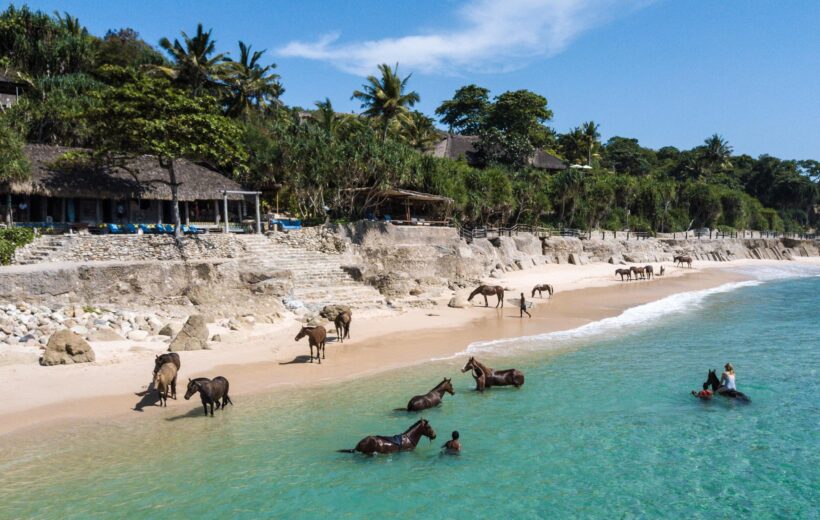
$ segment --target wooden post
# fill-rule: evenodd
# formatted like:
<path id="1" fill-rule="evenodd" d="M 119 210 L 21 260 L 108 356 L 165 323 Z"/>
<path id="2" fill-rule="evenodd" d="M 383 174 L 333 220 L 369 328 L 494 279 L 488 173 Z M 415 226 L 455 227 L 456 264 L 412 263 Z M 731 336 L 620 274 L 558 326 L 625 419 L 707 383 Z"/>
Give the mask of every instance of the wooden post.
<path id="1" fill-rule="evenodd" d="M 95 220 L 96 220 L 95 224 L 100 224 L 102 221 L 102 203 L 101 199 L 95 199 Z"/>
<path id="2" fill-rule="evenodd" d="M 261 223 L 260 197 L 259 192 L 255 193 L 255 205 L 256 227 L 256 234 L 262 234 Z"/>
<path id="3" fill-rule="evenodd" d="M 218 226 L 220 223 L 220 212 L 218 199 L 213 201 L 214 207 L 215 217 L 215 224 Z"/>
<path id="4" fill-rule="evenodd" d="M 12 208 L 12 198 L 10 190 L 6 197 L 6 222 L 8 226 L 11 226 L 13 217 Z"/>
<path id="5" fill-rule="evenodd" d="M 59 222 L 63 223 L 67 223 L 66 210 L 66 200 L 63 196 L 60 199 L 60 217 Z"/>
<path id="6" fill-rule="evenodd" d="M 157 205 L 157 223 L 162 223 L 163 214 L 162 207 L 162 200 L 158 200 L 156 201 Z"/>
<path id="7" fill-rule="evenodd" d="M 190 225 L 189 224 L 189 202 L 185 200 L 184 205 L 184 221 L 186 226 Z"/>
<path id="8" fill-rule="evenodd" d="M 228 199 L 227 192 L 223 192 L 224 214 L 224 232 L 227 234 L 229 231 L 229 226 Z"/>

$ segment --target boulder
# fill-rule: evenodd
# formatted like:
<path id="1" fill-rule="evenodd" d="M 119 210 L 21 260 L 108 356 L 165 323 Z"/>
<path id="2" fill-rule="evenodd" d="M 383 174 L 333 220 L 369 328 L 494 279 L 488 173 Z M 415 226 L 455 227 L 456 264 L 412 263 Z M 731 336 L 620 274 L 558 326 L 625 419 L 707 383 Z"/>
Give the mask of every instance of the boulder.
<path id="1" fill-rule="evenodd" d="M 73 333 L 81 336 L 85 336 L 88 332 L 88 328 L 84 326 L 80 325 L 76 325 L 70 328 Z"/>
<path id="2" fill-rule="evenodd" d="M 352 313 L 351 308 L 346 305 L 337 304 L 335 305 L 328 305 L 324 307 L 320 313 L 320 316 L 328 320 L 332 321 L 342 312 L 347 312 Z"/>
<path id="3" fill-rule="evenodd" d="M 131 330 L 127 335 L 127 339 L 134 341 L 145 341 L 150 334 L 148 331 L 142 330 Z"/>
<path id="4" fill-rule="evenodd" d="M 91 341 L 99 341 L 103 342 L 108 341 L 121 341 L 125 339 L 111 328 L 107 327 L 103 327 L 99 329 L 90 333 L 88 339 Z"/>
<path id="5" fill-rule="evenodd" d="M 208 329 L 203 315 L 195 314 L 190 316 L 180 331 L 169 346 L 169 351 L 201 350 L 207 348 L 207 342 L 209 335 Z"/>
<path id="6" fill-rule="evenodd" d="M 211 341 L 216 342 L 221 342 L 222 340 L 222 336 L 219 334 L 215 334 L 211 339 Z"/>
<path id="7" fill-rule="evenodd" d="M 44 366 L 90 362 L 95 361 L 95 353 L 89 344 L 82 337 L 67 329 L 62 329 L 51 336 L 47 344 L 43 355 L 40 359 L 40 364 Z"/>
<path id="8" fill-rule="evenodd" d="M 158 334 L 162 336 L 174 337 L 182 330 L 183 324 L 179 322 L 169 322 L 159 330 Z"/>
<path id="9" fill-rule="evenodd" d="M 447 307 L 456 308 L 463 308 L 470 307 L 471 303 L 467 301 L 467 299 L 471 291 L 468 289 L 462 290 L 456 292 L 449 302 Z"/>

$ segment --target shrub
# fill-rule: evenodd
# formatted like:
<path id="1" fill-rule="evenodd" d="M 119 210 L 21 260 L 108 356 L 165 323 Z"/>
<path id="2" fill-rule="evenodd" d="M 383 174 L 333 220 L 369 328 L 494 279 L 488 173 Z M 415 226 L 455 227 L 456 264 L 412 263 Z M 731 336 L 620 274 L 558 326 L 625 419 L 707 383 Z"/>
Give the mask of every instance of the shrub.
<path id="1" fill-rule="evenodd" d="M 16 249 L 30 243 L 34 238 L 34 231 L 29 228 L 18 228 L 15 227 L 11 228 L 0 229 L 0 265 L 9 265 Z"/>

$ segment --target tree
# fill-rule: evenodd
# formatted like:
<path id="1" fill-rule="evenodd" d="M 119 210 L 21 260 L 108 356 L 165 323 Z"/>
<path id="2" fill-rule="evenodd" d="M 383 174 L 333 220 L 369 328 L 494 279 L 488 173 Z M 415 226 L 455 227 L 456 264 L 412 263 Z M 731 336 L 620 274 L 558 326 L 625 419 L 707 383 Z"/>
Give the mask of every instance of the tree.
<path id="1" fill-rule="evenodd" d="M 229 57 L 225 59 L 227 66 L 225 79 L 231 92 L 228 99 L 228 114 L 232 116 L 246 116 L 251 110 L 257 110 L 278 102 L 279 98 L 284 92 L 281 84 L 279 75 L 272 72 L 276 65 L 272 64 L 263 67 L 259 62 L 265 51 L 252 51 L 251 46 L 239 41 L 240 57 L 238 61 L 232 61 Z"/>
<path id="2" fill-rule="evenodd" d="M 579 164 L 586 159 L 585 146 L 585 135 L 580 127 L 575 127 L 567 133 L 559 135 L 557 140 L 559 149 L 564 158 L 571 164 Z"/>
<path id="3" fill-rule="evenodd" d="M 201 23 L 199 23 L 194 37 L 189 37 L 185 32 L 181 32 L 183 42 L 176 39 L 171 43 L 169 39 L 164 37 L 159 41 L 160 47 L 165 50 L 173 62 L 173 66 L 157 66 L 153 68 L 164 74 L 178 83 L 190 89 L 195 96 L 205 93 L 217 93 L 218 81 L 226 72 L 225 54 L 219 53 L 214 55 L 216 42 L 211 38 L 212 30 L 204 31 Z"/>
<path id="4" fill-rule="evenodd" d="M 551 143 L 552 137 L 551 130 L 543 124 L 552 118 L 553 112 L 547 107 L 547 99 L 542 96 L 528 90 L 507 91 L 497 97 L 489 110 L 484 124 L 485 128 L 494 128 L 506 134 L 513 134 L 526 137 L 534 147 L 543 147 Z"/>
<path id="5" fill-rule="evenodd" d="M 377 118 L 381 120 L 382 140 L 386 140 L 389 126 L 393 120 L 405 116 L 408 112 L 420 99 L 419 94 L 414 91 L 406 92 L 406 88 L 411 75 L 401 79 L 398 75 L 398 64 L 392 69 L 386 64 L 381 64 L 378 68 L 381 74 L 381 79 L 371 75 L 367 77 L 367 82 L 362 86 L 362 90 L 355 90 L 351 98 L 361 100 L 361 108 L 365 109 L 364 115 L 371 118 Z"/>
<path id="6" fill-rule="evenodd" d="M 581 132 L 583 136 L 583 144 L 587 151 L 587 165 L 592 165 L 592 160 L 594 151 L 600 144 L 599 140 L 600 134 L 598 130 L 600 126 L 592 121 L 581 124 Z"/>
<path id="7" fill-rule="evenodd" d="M 431 148 L 440 138 L 434 126 L 432 119 L 422 113 L 417 111 L 412 111 L 407 117 L 402 120 L 400 133 L 403 140 L 406 144 L 415 149 L 421 151 L 425 151 Z"/>
<path id="8" fill-rule="evenodd" d="M 342 119 L 337 116 L 329 98 L 325 98 L 325 100 L 314 102 L 317 109 L 312 115 L 311 118 L 330 136 L 335 135 Z"/>
<path id="9" fill-rule="evenodd" d="M 5 118 L 0 118 L 0 185 L 23 180 L 29 177 L 30 173 L 30 164 L 23 151 L 23 141 L 20 135 L 6 123 Z M 11 222 L 11 215 L 10 194 L 9 199 L 3 202 L 7 205 L 7 211 L 4 218 L 9 225 Z"/>
<path id="10" fill-rule="evenodd" d="M 109 30 L 102 39 L 96 41 L 96 63 L 98 67 L 105 65 L 113 65 L 123 67 L 137 67 L 145 65 L 163 65 L 167 63 L 161 54 L 139 37 L 138 33 L 130 28 L 115 30 Z"/>
<path id="11" fill-rule="evenodd" d="M 479 139 L 476 145 L 476 154 L 479 163 L 484 166 L 496 163 L 515 168 L 520 168 L 527 164 L 535 149 L 526 136 L 515 133 L 507 133 L 495 128 L 486 128 L 479 131 Z"/>
<path id="12" fill-rule="evenodd" d="M 643 176 L 649 173 L 651 167 L 654 160 L 654 153 L 650 150 L 641 147 L 637 139 L 621 137 L 616 136 L 609 139 L 603 149 L 603 165 L 611 169 L 620 174 L 625 174 L 637 176 Z"/>
<path id="13" fill-rule="evenodd" d="M 712 175 L 722 170 L 731 168 L 731 162 L 730 160 L 733 149 L 723 137 L 717 134 L 714 134 L 705 140 L 703 146 L 699 148 L 698 161 L 698 168 L 700 176 L 708 175 Z"/>
<path id="14" fill-rule="evenodd" d="M 435 110 L 435 114 L 439 116 L 441 122 L 447 125 L 450 131 L 466 135 L 476 135 L 481 127 L 490 106 L 489 97 L 489 90 L 474 84 L 471 84 L 460 88 L 456 91 L 452 99 L 445 101 Z"/>
<path id="15" fill-rule="evenodd" d="M 169 186 L 172 196 L 173 217 L 177 236 L 181 234 L 178 194 L 179 183 L 176 176 L 176 161 L 182 158 L 205 162 L 232 172 L 243 170 L 247 155 L 241 145 L 241 129 L 232 121 L 220 114 L 215 98 L 204 95 L 194 98 L 184 91 L 171 85 L 165 79 L 148 77 L 121 69 L 109 68 L 104 71 L 118 84 L 100 92 L 100 104 L 85 115 L 94 125 L 95 153 L 108 163 L 126 168 L 133 157 L 143 155 L 154 155 L 160 166 L 168 172 L 168 181 L 163 183 Z"/>

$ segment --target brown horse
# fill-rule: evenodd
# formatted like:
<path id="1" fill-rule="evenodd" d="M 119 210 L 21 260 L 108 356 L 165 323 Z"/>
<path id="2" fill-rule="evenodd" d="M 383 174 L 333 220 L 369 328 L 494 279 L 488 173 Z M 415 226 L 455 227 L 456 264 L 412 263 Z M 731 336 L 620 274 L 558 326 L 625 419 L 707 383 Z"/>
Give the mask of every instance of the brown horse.
<path id="1" fill-rule="evenodd" d="M 173 352 L 155 356 L 155 365 L 153 373 L 155 377 L 164 363 L 171 363 L 175 365 L 178 372 L 181 367 L 181 361 L 178 353 Z M 176 385 L 177 381 L 177 377 L 175 376 L 171 383 L 171 391 L 172 397 L 175 401 L 177 398 Z"/>
<path id="2" fill-rule="evenodd" d="M 411 398 L 406 407 L 406 411 L 420 411 L 440 405 L 443 399 L 444 394 L 447 393 L 454 396 L 454 390 L 450 379 L 446 378 L 425 395 L 418 395 Z M 396 409 L 400 411 L 405 409 Z"/>
<path id="3" fill-rule="evenodd" d="M 352 318 L 351 311 L 341 311 L 337 316 L 334 321 L 336 332 L 337 339 L 343 343 L 345 338 L 350 339 L 350 325 Z"/>
<path id="4" fill-rule="evenodd" d="M 158 371 L 154 375 L 154 386 L 157 390 L 159 395 L 159 405 L 167 407 L 167 401 L 172 382 L 176 380 L 177 374 L 177 368 L 174 364 L 169 362 L 162 365 Z"/>
<path id="5" fill-rule="evenodd" d="M 295 338 L 295 341 L 299 341 L 303 337 L 307 336 L 309 341 L 310 353 L 310 361 L 313 362 L 313 348 L 316 347 L 316 358 L 321 365 L 321 359 L 325 357 L 325 344 L 327 332 L 324 326 L 319 325 L 315 327 L 302 327 L 300 331 Z"/>
<path id="6" fill-rule="evenodd" d="M 685 263 L 690 269 L 692 266 L 692 257 L 688 256 L 679 255 L 674 257 L 674 262 L 675 262 L 677 266 L 681 266 Z"/>
<path id="7" fill-rule="evenodd" d="M 504 287 L 493 285 L 480 285 L 469 295 L 467 302 L 471 301 L 476 295 L 481 294 L 485 300 L 485 307 L 488 307 L 488 301 L 487 296 L 494 295 L 498 297 L 497 309 L 500 305 L 503 309 L 504 303 Z"/>
<path id="8" fill-rule="evenodd" d="M 534 298 L 537 291 L 540 299 L 542 296 L 542 292 L 544 291 L 548 292 L 550 299 L 554 292 L 553 286 L 549 284 L 540 284 L 533 287 L 531 297 Z"/>
<path id="9" fill-rule="evenodd" d="M 644 267 L 645 271 L 645 272 L 648 279 L 652 279 L 654 275 L 654 269 L 652 265 L 648 265 Z"/>
<path id="10" fill-rule="evenodd" d="M 366 437 L 359 442 L 354 449 L 337 450 L 340 452 L 347 453 L 359 452 L 371 455 L 377 453 L 393 453 L 403 451 L 413 451 L 423 435 L 427 437 L 432 441 L 436 438 L 436 434 L 427 420 L 421 419 L 415 423 L 403 433 L 392 436 L 370 436 Z"/>
<path id="11" fill-rule="evenodd" d="M 645 267 L 638 267 L 632 266 L 630 269 L 635 276 L 636 279 L 644 279 L 646 278 L 645 271 Z"/>
<path id="12" fill-rule="evenodd" d="M 616 269 L 615 274 L 616 276 L 620 275 L 621 277 L 621 281 L 624 281 L 624 277 L 626 277 L 627 281 L 631 281 L 632 277 L 632 271 L 629 269 Z"/>
<path id="13" fill-rule="evenodd" d="M 517 388 L 521 387 L 524 383 L 525 378 L 523 373 L 516 369 L 495 370 L 480 363 L 472 356 L 462 369 L 462 373 L 473 370 L 473 376 L 476 380 L 478 391 L 483 391 L 483 389 L 495 386 L 507 386 L 511 385 Z"/>
<path id="14" fill-rule="evenodd" d="M 208 414 L 208 408 L 210 405 L 210 415 L 214 416 L 214 404 L 218 410 L 220 408 L 224 409 L 227 404 L 233 404 L 228 394 L 229 388 L 229 383 L 227 379 L 221 376 L 214 377 L 214 379 L 202 378 L 189 379 L 186 393 L 184 397 L 188 401 L 195 393 L 199 393 L 206 417 Z"/>

